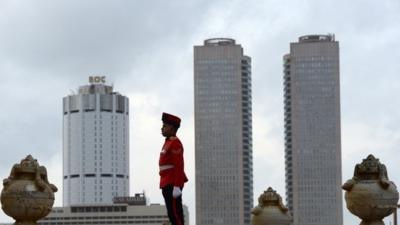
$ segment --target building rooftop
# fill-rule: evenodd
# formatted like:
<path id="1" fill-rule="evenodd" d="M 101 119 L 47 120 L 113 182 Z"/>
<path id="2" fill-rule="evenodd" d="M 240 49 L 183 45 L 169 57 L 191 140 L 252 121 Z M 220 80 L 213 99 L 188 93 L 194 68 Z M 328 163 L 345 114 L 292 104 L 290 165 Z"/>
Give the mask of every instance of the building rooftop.
<path id="1" fill-rule="evenodd" d="M 331 42 L 335 41 L 335 36 L 334 34 L 330 34 L 324 35 L 314 34 L 316 35 L 307 35 L 299 37 L 299 41 L 300 43 L 311 42 Z"/>
<path id="2" fill-rule="evenodd" d="M 95 93 L 104 94 L 112 94 L 113 92 L 113 86 L 111 85 L 107 85 L 106 82 L 106 77 L 104 76 L 90 76 L 89 79 L 89 83 L 91 84 L 81 86 L 79 87 L 78 92 L 80 94 L 97 94 Z"/>
<path id="3" fill-rule="evenodd" d="M 207 46 L 222 46 L 231 45 L 235 45 L 235 40 L 230 38 L 210 38 L 212 39 L 207 39 L 204 41 L 204 45 Z"/>

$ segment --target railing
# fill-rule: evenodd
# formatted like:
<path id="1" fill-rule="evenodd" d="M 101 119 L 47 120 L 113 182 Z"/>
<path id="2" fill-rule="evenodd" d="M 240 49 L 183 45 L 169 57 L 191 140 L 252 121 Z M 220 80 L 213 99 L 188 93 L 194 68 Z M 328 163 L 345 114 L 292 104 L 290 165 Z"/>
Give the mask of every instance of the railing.
<path id="1" fill-rule="evenodd" d="M 397 220 L 397 209 L 400 208 L 400 205 L 383 205 L 381 206 L 375 206 L 378 208 L 390 209 L 394 209 L 393 214 L 393 219 L 394 225 L 398 225 Z"/>

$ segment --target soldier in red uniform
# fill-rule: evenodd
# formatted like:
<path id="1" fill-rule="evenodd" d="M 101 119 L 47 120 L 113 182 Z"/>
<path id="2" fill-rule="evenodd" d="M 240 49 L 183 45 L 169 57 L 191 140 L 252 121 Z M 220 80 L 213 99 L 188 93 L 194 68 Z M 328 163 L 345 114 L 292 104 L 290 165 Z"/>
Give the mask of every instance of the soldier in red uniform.
<path id="1" fill-rule="evenodd" d="M 171 114 L 163 113 L 162 118 L 163 125 L 161 129 L 161 133 L 166 138 L 160 154 L 159 163 L 160 185 L 165 202 L 169 219 L 172 225 L 184 225 L 184 218 L 182 204 L 182 191 L 184 184 L 188 180 L 185 174 L 184 169 L 183 147 L 180 141 L 176 136 L 176 132 L 180 126 L 181 119 Z"/>

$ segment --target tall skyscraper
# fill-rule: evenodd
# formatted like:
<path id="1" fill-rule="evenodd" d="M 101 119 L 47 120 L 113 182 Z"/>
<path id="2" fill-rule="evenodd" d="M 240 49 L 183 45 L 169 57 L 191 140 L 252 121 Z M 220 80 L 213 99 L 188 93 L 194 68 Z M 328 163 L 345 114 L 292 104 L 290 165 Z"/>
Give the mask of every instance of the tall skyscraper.
<path id="1" fill-rule="evenodd" d="M 113 196 L 129 196 L 129 103 L 128 98 L 113 91 L 113 87 L 105 84 L 104 77 L 90 77 L 90 84 L 79 87 L 78 94 L 74 94 L 63 98 L 63 202 L 64 206 L 100 203 L 112 203 Z"/>
<path id="2" fill-rule="evenodd" d="M 252 155 L 252 118 L 251 95 L 251 58 L 244 55 L 242 46 L 235 43 L 234 39 L 220 38 L 204 40 L 204 45 L 194 47 L 194 86 L 195 108 L 195 154 L 196 198 L 196 225 L 245 225 L 250 224 L 250 213 L 253 202 Z"/>
<path id="3" fill-rule="evenodd" d="M 293 212 L 294 225 L 343 225 L 342 210 L 341 169 L 341 139 L 340 116 L 339 50 L 339 44 L 332 35 L 308 35 L 300 37 L 298 42 L 290 44 L 290 53 L 284 56 L 284 95 L 285 139 L 286 196 L 289 209 Z"/>

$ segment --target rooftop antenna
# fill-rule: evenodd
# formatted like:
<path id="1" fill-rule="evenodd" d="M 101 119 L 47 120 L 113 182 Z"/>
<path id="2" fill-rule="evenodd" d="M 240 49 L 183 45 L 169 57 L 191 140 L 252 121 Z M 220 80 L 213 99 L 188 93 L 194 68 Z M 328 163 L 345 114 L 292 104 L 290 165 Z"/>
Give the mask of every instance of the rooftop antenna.
<path id="1" fill-rule="evenodd" d="M 333 33 L 328 33 L 328 36 L 330 36 L 333 42 L 334 40 L 335 42 L 335 34 Z"/>
<path id="2" fill-rule="evenodd" d="M 146 200 L 146 204 L 147 206 L 150 202 L 150 198 L 146 196 L 145 191 L 143 188 L 143 194 Z"/>

